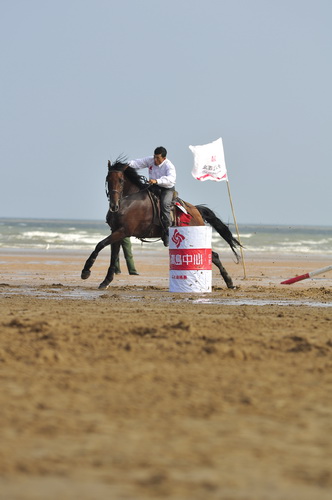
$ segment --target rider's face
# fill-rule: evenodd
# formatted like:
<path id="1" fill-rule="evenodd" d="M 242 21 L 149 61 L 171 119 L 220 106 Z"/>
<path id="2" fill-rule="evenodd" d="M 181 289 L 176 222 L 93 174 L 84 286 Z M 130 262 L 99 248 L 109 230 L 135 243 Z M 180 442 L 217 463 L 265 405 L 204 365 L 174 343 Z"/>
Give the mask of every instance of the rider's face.
<path id="1" fill-rule="evenodd" d="M 160 164 L 166 159 L 160 154 L 156 155 L 154 155 L 154 162 L 156 166 L 162 165 Z"/>

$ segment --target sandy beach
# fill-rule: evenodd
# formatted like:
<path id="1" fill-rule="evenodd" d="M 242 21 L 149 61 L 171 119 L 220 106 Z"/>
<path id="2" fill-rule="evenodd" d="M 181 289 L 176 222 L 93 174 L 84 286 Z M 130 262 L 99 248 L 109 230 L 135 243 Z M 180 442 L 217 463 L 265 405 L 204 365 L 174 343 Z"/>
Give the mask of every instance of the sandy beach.
<path id="1" fill-rule="evenodd" d="M 108 251 L 100 255 L 87 282 L 80 279 L 80 273 L 88 254 L 84 252 L 1 250 L 0 297 L 1 326 L 0 345 L 1 406 L 0 500 L 106 499 L 239 500 L 330 499 L 332 494 L 332 272 L 288 286 L 279 284 L 284 280 L 331 264 L 329 260 L 319 259 L 246 256 L 246 279 L 242 264 L 235 264 L 230 256 L 222 260 L 236 286 L 235 290 L 227 289 L 217 270 L 213 270 L 213 291 L 209 294 L 175 294 L 168 291 L 168 251 L 149 251 L 135 248 L 135 260 L 139 276 L 129 276 L 123 261 L 121 272 L 107 290 L 97 290 L 108 268 Z"/>

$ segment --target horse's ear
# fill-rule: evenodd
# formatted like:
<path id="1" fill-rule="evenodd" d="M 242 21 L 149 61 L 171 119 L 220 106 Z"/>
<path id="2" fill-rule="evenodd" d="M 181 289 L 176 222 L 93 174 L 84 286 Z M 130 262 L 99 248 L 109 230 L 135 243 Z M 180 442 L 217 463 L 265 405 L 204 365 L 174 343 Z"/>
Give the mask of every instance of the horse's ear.
<path id="1" fill-rule="evenodd" d="M 109 159 L 108 161 L 108 169 L 109 171 L 111 167 L 111 163 Z"/>

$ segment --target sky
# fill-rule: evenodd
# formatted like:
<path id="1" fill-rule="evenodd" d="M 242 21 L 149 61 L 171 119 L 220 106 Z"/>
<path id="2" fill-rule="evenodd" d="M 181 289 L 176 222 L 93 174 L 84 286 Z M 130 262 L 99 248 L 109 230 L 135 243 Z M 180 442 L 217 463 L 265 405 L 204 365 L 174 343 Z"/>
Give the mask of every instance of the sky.
<path id="1" fill-rule="evenodd" d="M 234 222 L 226 182 L 199 182 L 191 175 L 193 156 L 188 146 L 205 144 L 222 137 L 232 202 L 237 223 L 321 225 L 331 226 L 332 146 L 332 4 L 330 0 L 152 0 L 0 0 L 0 160 L 1 172 L 0 195 L 0 217 L 104 220 L 108 206 L 104 187 L 108 160 L 114 161 L 120 154 L 132 159 L 152 155 L 156 146 L 164 146 L 177 170 L 177 190 L 182 199 L 195 204 L 206 204 L 227 223 Z"/>

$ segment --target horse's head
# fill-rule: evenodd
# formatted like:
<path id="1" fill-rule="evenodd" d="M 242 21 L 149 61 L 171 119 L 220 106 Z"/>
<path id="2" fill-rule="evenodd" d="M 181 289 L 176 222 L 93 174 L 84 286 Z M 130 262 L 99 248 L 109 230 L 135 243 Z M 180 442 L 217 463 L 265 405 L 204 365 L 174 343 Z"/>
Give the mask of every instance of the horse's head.
<path id="1" fill-rule="evenodd" d="M 127 165 L 122 163 L 118 161 L 112 165 L 110 161 L 108 161 L 108 173 L 106 179 L 106 189 L 107 195 L 109 202 L 109 210 L 112 212 L 118 212 L 121 200 L 123 193 L 125 178 L 124 177 L 124 171 Z"/>
<path id="2" fill-rule="evenodd" d="M 109 202 L 109 208 L 111 212 L 118 212 L 122 197 L 127 197 L 149 187 L 148 182 L 146 178 L 138 174 L 136 170 L 127 163 L 126 158 L 121 157 L 112 164 L 108 160 L 108 174 L 106 178 L 106 191 Z"/>

